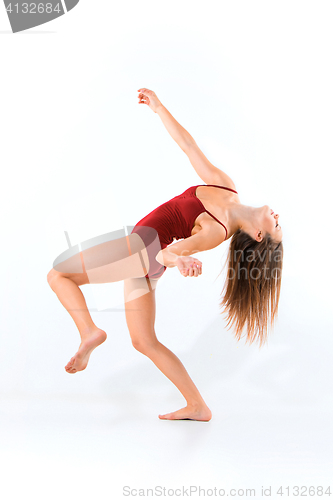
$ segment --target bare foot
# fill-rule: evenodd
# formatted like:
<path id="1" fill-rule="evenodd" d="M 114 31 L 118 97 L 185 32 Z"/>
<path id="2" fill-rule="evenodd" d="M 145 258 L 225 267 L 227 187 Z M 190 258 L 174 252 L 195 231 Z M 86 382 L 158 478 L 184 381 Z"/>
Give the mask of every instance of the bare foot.
<path id="1" fill-rule="evenodd" d="M 187 406 L 175 412 L 170 413 L 163 415 L 159 415 L 159 419 L 176 420 L 183 420 L 187 419 L 189 420 L 208 421 L 212 418 L 212 414 L 210 410 L 206 405 L 193 407 L 195 406 L 186 405 Z"/>
<path id="2" fill-rule="evenodd" d="M 65 367 L 66 373 L 75 373 L 84 370 L 87 366 L 89 359 L 90 355 L 95 348 L 101 344 L 106 340 L 107 336 L 106 332 L 97 328 L 85 334 L 77 352 L 71 359 Z"/>

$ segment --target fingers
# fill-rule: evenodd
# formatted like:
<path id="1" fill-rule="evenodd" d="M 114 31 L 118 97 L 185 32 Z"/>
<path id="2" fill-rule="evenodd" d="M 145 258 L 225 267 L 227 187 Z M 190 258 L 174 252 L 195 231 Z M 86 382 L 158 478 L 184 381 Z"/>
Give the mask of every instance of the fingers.
<path id="1" fill-rule="evenodd" d="M 146 95 L 152 94 L 154 92 L 150 90 L 145 88 L 142 88 L 137 91 Z"/>
<path id="2" fill-rule="evenodd" d="M 139 94 L 138 98 L 142 99 L 144 98 L 149 101 L 149 96 L 152 97 L 155 95 L 153 91 L 150 90 L 145 88 L 142 88 L 138 90 Z"/>
<path id="3" fill-rule="evenodd" d="M 202 267 L 201 263 L 199 264 L 191 264 L 190 267 L 185 270 L 184 271 L 184 276 L 195 277 L 196 277 L 202 274 Z"/>
<path id="4" fill-rule="evenodd" d="M 189 276 L 192 277 L 197 277 L 199 274 L 199 269 L 196 267 L 191 267 L 189 272 Z"/>
<path id="5" fill-rule="evenodd" d="M 150 100 L 149 101 L 149 97 L 146 96 L 142 93 L 141 92 L 138 96 L 139 100 L 139 103 L 149 104 Z"/>

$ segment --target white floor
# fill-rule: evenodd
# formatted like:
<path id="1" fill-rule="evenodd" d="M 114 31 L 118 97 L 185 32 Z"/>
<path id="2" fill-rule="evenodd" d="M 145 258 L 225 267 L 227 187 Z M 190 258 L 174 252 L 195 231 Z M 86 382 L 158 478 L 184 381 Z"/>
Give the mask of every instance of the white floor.
<path id="1" fill-rule="evenodd" d="M 256 489 L 256 495 L 251 498 L 261 498 L 261 487 L 276 489 L 280 486 L 329 486 L 332 475 L 331 439 L 332 435 L 332 413 L 299 408 L 271 406 L 256 406 L 261 397 L 238 397 L 231 406 L 230 395 L 221 389 L 219 400 L 213 398 L 213 387 L 209 398 L 213 401 L 214 417 L 209 423 L 187 421 L 171 422 L 160 421 L 157 417 L 162 404 L 162 397 L 128 391 L 121 397 L 111 399 L 90 397 L 69 399 L 52 397 L 23 399 L 5 398 L 1 399 L 1 498 L 8 499 L 33 498 L 38 499 L 56 499 L 64 497 L 109 499 L 123 497 L 123 486 L 133 489 L 163 487 L 170 489 L 196 487 L 211 489 Z M 170 409 L 176 408 L 180 401 L 170 395 L 163 400 Z M 192 498 L 202 498 L 192 492 Z"/>
<path id="2" fill-rule="evenodd" d="M 157 414 L 179 409 L 183 404 L 182 397 L 149 360 L 130 348 L 128 338 L 123 335 L 108 337 L 108 344 L 93 355 L 87 370 L 79 375 L 69 376 L 59 364 L 60 359 L 67 361 L 65 354 L 55 352 L 49 372 L 45 372 L 49 363 L 47 353 L 37 362 L 37 352 L 32 363 L 28 355 L 21 377 L 26 379 L 26 390 L 6 392 L 3 378 L 0 403 L 1 478 L 0 493 L 5 500 L 28 498 L 54 500 L 64 497 L 111 499 L 124 498 L 123 487 L 135 490 L 164 487 L 176 496 L 180 489 L 194 487 L 205 489 L 208 495 L 222 489 L 232 497 L 231 488 L 242 489 L 237 498 L 246 497 L 242 490 L 255 489 L 250 498 L 262 498 L 261 489 L 272 487 L 272 498 L 284 498 L 275 493 L 280 486 L 322 486 L 326 489 L 332 479 L 332 410 L 331 343 L 319 329 L 313 336 L 311 324 L 292 325 L 283 316 L 268 348 L 262 350 L 235 343 L 231 335 L 220 329 L 220 318 L 216 319 L 190 342 L 176 338 L 177 326 L 169 342 L 186 366 L 213 412 L 213 419 L 208 423 L 185 421 L 174 422 L 160 421 Z M 198 493 L 192 490 L 191 498 L 203 498 Z M 118 352 L 112 345 L 118 339 Z"/>
<path id="3" fill-rule="evenodd" d="M 131 488 L 132 496 L 153 497 L 148 488 L 166 487 L 165 497 L 177 496 L 185 487 L 184 498 L 203 498 L 225 490 L 225 496 L 262 498 L 261 488 L 272 488 L 271 498 L 288 498 L 277 494 L 278 487 L 323 486 L 325 492 L 332 478 L 333 456 L 332 451 L 333 393 L 331 324 L 325 324 L 318 300 L 302 291 L 297 280 L 286 278 L 278 325 L 267 346 L 260 350 L 235 341 L 216 312 L 216 286 L 204 288 L 205 302 L 201 300 L 203 289 L 192 283 L 191 301 L 180 300 L 189 285 L 174 289 L 170 308 L 163 307 L 170 291 L 167 285 L 159 287 L 156 326 L 159 338 L 179 356 L 213 412 L 213 419 L 207 423 L 188 421 L 169 422 L 158 420 L 158 414 L 178 409 L 184 405 L 183 399 L 176 389 L 156 368 L 151 361 L 132 348 L 123 312 L 93 313 L 98 324 L 108 332 L 107 342 L 92 354 L 87 370 L 69 376 L 63 368 L 78 346 L 79 338 L 72 320 L 51 295 L 48 307 L 36 313 L 34 308 L 15 318 L 18 335 L 3 330 L 0 371 L 0 498 L 4 500 L 78 498 L 120 499 L 126 497 L 124 487 Z M 255 489 L 256 495 L 246 495 L 245 489 Z M 203 489 L 200 496 L 194 487 Z M 241 491 L 235 495 L 231 488 Z"/>

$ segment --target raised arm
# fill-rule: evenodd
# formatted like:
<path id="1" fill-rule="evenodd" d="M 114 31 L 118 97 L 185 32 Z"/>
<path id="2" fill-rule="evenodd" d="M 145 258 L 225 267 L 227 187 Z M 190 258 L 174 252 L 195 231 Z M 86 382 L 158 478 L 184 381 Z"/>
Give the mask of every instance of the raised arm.
<path id="1" fill-rule="evenodd" d="M 235 185 L 230 177 L 211 163 L 202 152 L 191 135 L 179 124 L 171 114 L 163 105 L 153 91 L 145 88 L 138 89 L 139 95 L 139 103 L 148 105 L 160 118 L 165 127 L 171 136 L 188 157 L 193 167 L 200 178 L 207 184 L 212 184 L 221 185 L 235 189 Z"/>
<path id="2" fill-rule="evenodd" d="M 180 147 L 182 150 L 186 151 L 191 143 L 194 143 L 194 139 L 192 137 L 175 119 L 171 114 L 160 101 L 154 92 L 145 88 L 141 88 L 143 89 L 139 89 L 139 104 L 147 104 L 154 112 L 158 114 L 163 124 L 171 136 Z"/>

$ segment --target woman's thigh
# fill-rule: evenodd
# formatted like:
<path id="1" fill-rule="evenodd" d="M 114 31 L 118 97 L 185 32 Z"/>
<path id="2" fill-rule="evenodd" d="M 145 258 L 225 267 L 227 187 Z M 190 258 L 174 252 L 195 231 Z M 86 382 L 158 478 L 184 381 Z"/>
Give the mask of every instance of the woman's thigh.
<path id="1" fill-rule="evenodd" d="M 71 279 L 79 285 L 89 283 L 94 284 L 115 282 L 133 278 L 142 278 L 149 272 L 149 258 L 147 250 L 143 241 L 139 235 L 135 234 L 131 235 L 96 245 L 84 250 L 57 264 L 51 272 L 54 275 L 60 275 Z"/>
<path id="2" fill-rule="evenodd" d="M 137 348 L 156 341 L 155 329 L 154 328 L 156 311 L 155 292 L 158 280 L 150 279 L 150 287 L 147 278 L 133 278 L 124 281 L 124 295 L 125 305 L 126 321 L 131 337 L 133 345 Z"/>

